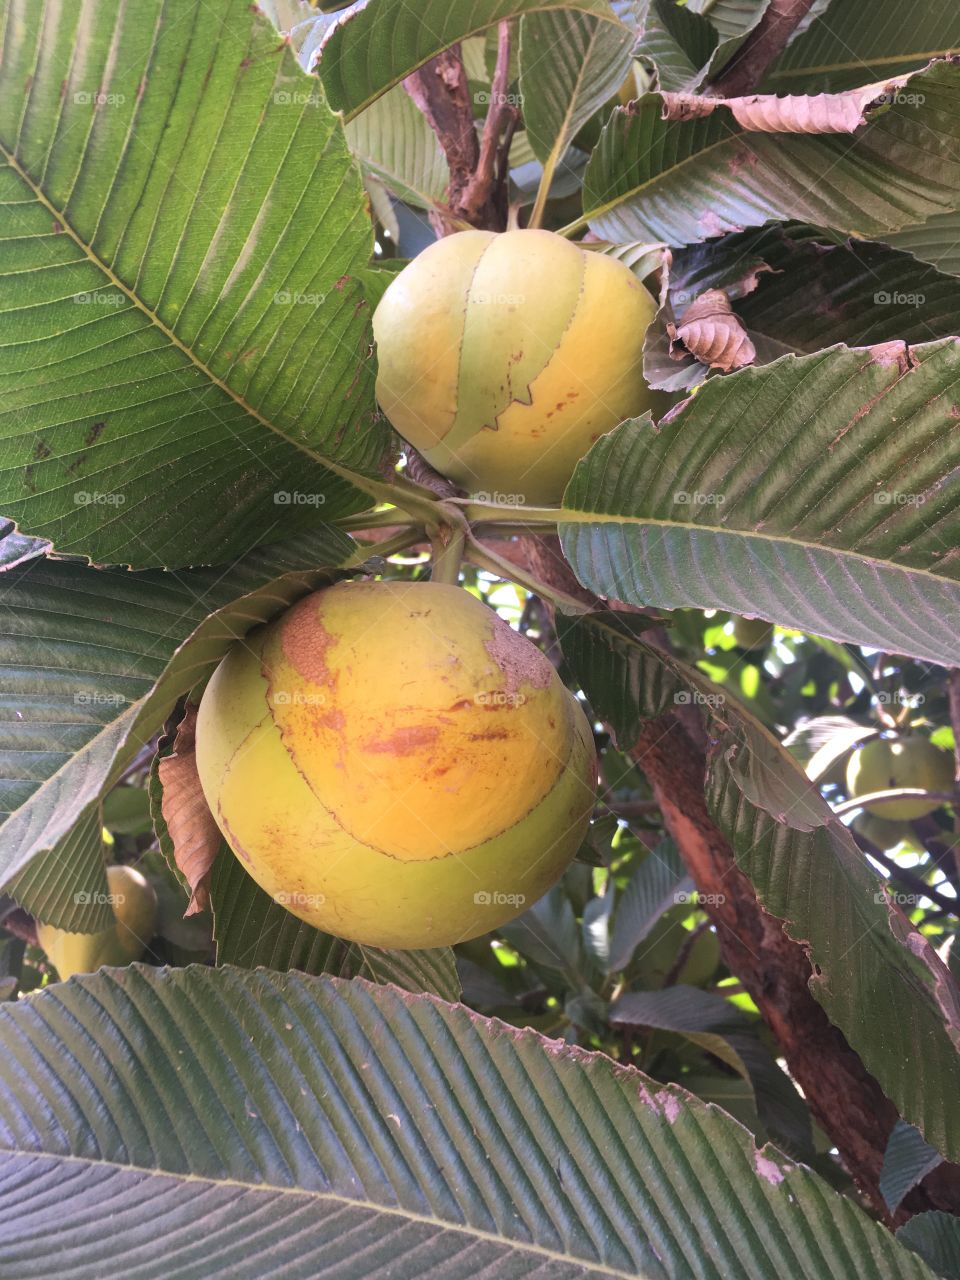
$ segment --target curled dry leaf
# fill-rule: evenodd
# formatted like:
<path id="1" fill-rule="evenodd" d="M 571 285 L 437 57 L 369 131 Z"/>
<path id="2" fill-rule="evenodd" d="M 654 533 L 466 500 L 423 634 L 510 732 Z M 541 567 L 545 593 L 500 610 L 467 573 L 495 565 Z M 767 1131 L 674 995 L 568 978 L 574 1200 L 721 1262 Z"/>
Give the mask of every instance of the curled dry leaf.
<path id="1" fill-rule="evenodd" d="M 910 77 L 905 76 L 834 94 L 777 96 L 761 94 L 730 98 L 712 98 L 686 93 L 663 92 L 663 118 L 672 121 L 685 121 L 709 116 L 719 107 L 728 109 L 742 128 L 749 131 L 817 134 L 832 133 L 850 134 L 868 122 L 868 112 L 891 104 Z"/>
<path id="2" fill-rule="evenodd" d="M 740 320 L 732 310 L 729 299 L 723 290 L 713 289 L 706 291 L 694 300 L 686 310 L 679 325 L 668 323 L 666 327 L 670 340 L 670 357 L 680 361 L 690 354 L 705 365 L 727 372 L 747 366 L 756 360 L 756 351 Z"/>
<path id="3" fill-rule="evenodd" d="M 177 731 L 173 752 L 159 761 L 158 771 L 163 790 L 161 809 L 173 846 L 176 863 L 191 889 L 191 896 L 185 915 L 189 916 L 205 909 L 209 904 L 209 883 L 213 863 L 221 844 L 221 835 L 202 791 L 195 758 L 195 738 L 198 707 L 188 704 Z"/>

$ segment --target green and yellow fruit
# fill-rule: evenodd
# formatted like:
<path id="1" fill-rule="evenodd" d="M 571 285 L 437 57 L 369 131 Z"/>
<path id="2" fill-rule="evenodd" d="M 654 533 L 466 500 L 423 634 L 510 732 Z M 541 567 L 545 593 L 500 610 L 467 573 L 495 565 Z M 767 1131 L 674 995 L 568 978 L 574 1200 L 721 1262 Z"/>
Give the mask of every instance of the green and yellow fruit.
<path id="1" fill-rule="evenodd" d="M 856 831 L 879 848 L 885 850 L 893 849 L 903 842 L 913 842 L 913 834 L 909 823 L 902 821 L 894 821 L 864 809 L 851 823 Z"/>
<path id="2" fill-rule="evenodd" d="M 773 636 L 773 624 L 762 619 L 738 616 L 733 619 L 733 636 L 738 646 L 747 650 L 766 648 Z"/>
<path id="3" fill-rule="evenodd" d="M 921 736 L 912 734 L 898 738 L 881 738 L 873 740 L 852 754 L 848 763 L 846 775 L 848 794 L 854 798 L 881 791 L 903 788 L 919 788 L 936 791 L 952 790 L 954 778 L 954 765 L 952 756 Z M 892 821 L 909 821 L 933 812 L 943 802 L 916 797 L 865 806 L 867 811 Z"/>
<path id="4" fill-rule="evenodd" d="M 596 767 L 592 733 L 582 710 L 543 654 L 466 591 L 445 584 L 354 581 L 312 594 L 230 651 L 212 677 L 201 702 L 197 730 L 197 762 L 204 793 L 226 839 L 259 885 L 298 917 L 339 937 L 380 947 L 413 948 L 454 943 L 485 933 L 530 905 L 557 879 L 582 842 L 594 800 Z"/>
<path id="5" fill-rule="evenodd" d="M 156 924 L 157 898 L 154 889 L 140 872 L 129 866 L 114 865 L 106 868 L 109 898 L 115 917 L 115 924 L 99 933 L 72 933 L 48 924 L 37 923 L 38 942 L 63 981 L 77 973 L 93 972 L 101 966 L 126 965 L 140 958 L 154 933 Z"/>
<path id="6" fill-rule="evenodd" d="M 596 440 L 626 418 L 642 414 L 653 401 L 642 374 L 643 336 L 657 309 L 652 297 L 624 264 L 543 230 L 516 230 L 501 234 L 468 230 L 437 241 L 414 259 L 387 288 L 373 318 L 379 359 L 377 394 L 381 407 L 397 431 L 437 469 L 467 491 L 534 505 L 559 502 L 576 464 Z"/>

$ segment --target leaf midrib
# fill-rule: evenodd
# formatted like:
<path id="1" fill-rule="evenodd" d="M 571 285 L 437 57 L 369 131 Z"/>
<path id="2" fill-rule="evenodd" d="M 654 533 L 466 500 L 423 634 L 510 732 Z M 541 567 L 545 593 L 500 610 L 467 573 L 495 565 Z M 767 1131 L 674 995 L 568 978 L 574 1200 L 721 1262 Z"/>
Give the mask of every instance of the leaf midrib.
<path id="1" fill-rule="evenodd" d="M 771 81 L 799 78 L 842 71 L 865 71 L 878 66 L 898 65 L 915 60 L 923 60 L 928 61 L 945 58 L 956 50 L 951 47 L 932 51 L 908 52 L 901 55 L 890 55 L 879 57 L 857 58 L 851 61 L 799 67 L 772 71 L 769 77 Z M 917 70 L 924 69 L 918 66 Z"/>
<path id="2" fill-rule="evenodd" d="M 714 535 L 752 540 L 763 543 L 793 546 L 805 551 L 848 558 L 870 566 L 928 578 L 939 585 L 948 584 L 960 588 L 960 580 L 922 568 L 906 565 L 860 552 L 782 534 L 772 534 L 748 530 L 730 529 L 711 525 L 668 520 L 654 517 L 580 511 L 560 507 L 556 515 L 558 527 L 564 524 L 576 525 L 613 523 L 710 533 Z"/>
<path id="3" fill-rule="evenodd" d="M 542 168 L 541 188 L 544 192 L 544 203 L 549 191 L 555 169 L 570 140 L 570 124 L 587 76 L 587 71 L 591 60 L 594 56 L 601 28 L 598 21 L 591 30 L 579 69 L 556 137 Z M 540 205 L 540 192 L 538 191 L 535 209 Z M 535 221 L 534 225 L 539 225 L 539 221 Z"/>
<path id="4" fill-rule="evenodd" d="M 84 254 L 89 262 L 102 272 L 112 285 L 123 293 L 130 301 L 168 341 L 172 346 L 183 354 L 192 366 L 251 417 L 272 433 L 322 466 L 366 492 L 370 483 L 366 478 L 336 462 L 290 435 L 264 416 L 211 370 L 177 335 L 113 270 L 78 233 L 72 226 L 65 213 L 56 207 L 4 143 L 0 141 L 0 155 L 38 201 Z"/>
<path id="5" fill-rule="evenodd" d="M 679 162 L 657 172 L 656 174 L 612 199 L 586 210 L 574 223 L 560 229 L 559 234 L 563 235 L 571 233 L 582 225 L 616 208 L 633 199 L 646 189 L 653 186 L 682 171 L 685 167 L 698 161 L 720 147 L 727 146 L 731 140 L 739 136 L 738 130 L 731 130 L 729 135 L 686 156 Z"/>
<path id="6" fill-rule="evenodd" d="M 638 1280 L 640 1273 L 635 1270 L 627 1271 L 569 1253 L 564 1253 L 461 1223 L 457 1223 L 402 1208 L 383 1205 L 368 1199 L 354 1198 L 309 1188 L 282 1186 L 265 1181 L 245 1182 L 239 1179 L 204 1177 L 191 1173 L 179 1173 L 134 1163 L 122 1164 L 118 1162 L 43 1151 L 30 1151 L 3 1146 L 0 1152 L 27 1161 L 41 1160 L 143 1175 L 179 1183 L 194 1183 L 206 1186 L 232 1187 L 245 1192 L 264 1192 L 278 1195 L 307 1196 L 317 1201 L 362 1209 L 378 1214 L 434 1227 L 446 1232 L 455 1232 L 505 1248 L 568 1264 L 573 1263 L 595 1274 L 617 1277 L 623 1280 Z"/>

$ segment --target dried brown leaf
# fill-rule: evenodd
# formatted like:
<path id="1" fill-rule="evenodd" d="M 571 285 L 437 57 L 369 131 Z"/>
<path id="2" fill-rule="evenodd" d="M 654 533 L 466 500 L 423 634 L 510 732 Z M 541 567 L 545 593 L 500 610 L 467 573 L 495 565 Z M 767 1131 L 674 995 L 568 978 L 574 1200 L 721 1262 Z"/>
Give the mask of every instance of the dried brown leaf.
<path id="1" fill-rule="evenodd" d="M 816 134 L 833 133 L 849 134 L 866 124 L 868 110 L 891 103 L 910 77 L 904 76 L 834 94 L 802 95 L 772 95 L 756 94 L 742 97 L 714 98 L 685 93 L 663 93 L 663 118 L 672 121 L 685 121 L 706 117 L 720 107 L 728 109 L 743 129 L 750 131 Z"/>
<path id="2" fill-rule="evenodd" d="M 666 328 L 671 341 L 669 352 L 672 359 L 681 360 L 690 354 L 705 365 L 727 372 L 747 366 L 756 360 L 756 351 L 739 318 L 732 310 L 729 299 L 723 290 L 711 289 L 698 296 L 685 311 L 680 324 L 667 323 Z"/>
<path id="3" fill-rule="evenodd" d="M 209 906 L 209 884 L 212 867 L 221 843 L 221 834 L 204 796 L 196 766 L 195 747 L 197 707 L 188 704 L 177 730 L 173 752 L 158 762 L 158 774 L 163 788 L 161 809 L 173 846 L 176 863 L 192 890 L 185 916 L 194 915 Z"/>

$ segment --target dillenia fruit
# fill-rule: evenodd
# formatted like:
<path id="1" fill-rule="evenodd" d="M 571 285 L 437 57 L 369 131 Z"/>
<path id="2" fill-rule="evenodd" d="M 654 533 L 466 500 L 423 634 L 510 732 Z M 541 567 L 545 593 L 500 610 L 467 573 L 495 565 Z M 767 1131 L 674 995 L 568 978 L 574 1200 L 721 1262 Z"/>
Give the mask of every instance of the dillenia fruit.
<path id="1" fill-rule="evenodd" d="M 415 948 L 455 943 L 486 932 L 529 906 L 557 879 L 582 842 L 594 801 L 596 768 L 592 733 L 582 710 L 543 654 L 465 590 L 443 584 L 353 581 L 314 593 L 233 648 L 215 672 L 202 698 L 197 727 L 197 763 L 205 797 L 228 843 L 263 889 L 302 920 L 342 938 L 380 947 Z"/>
<path id="2" fill-rule="evenodd" d="M 144 876 L 134 868 L 123 865 L 113 865 L 106 868 L 109 898 L 115 917 L 114 925 L 98 933 L 72 933 L 48 924 L 37 923 L 38 942 L 63 981 L 77 973 L 93 972 L 102 965 L 112 966 L 129 964 L 142 956 L 155 931 L 157 907 L 156 893 Z"/>
<path id="3" fill-rule="evenodd" d="M 936 791 L 948 791 L 953 788 L 954 768 L 952 755 L 936 746 L 923 736 L 912 734 L 897 738 L 881 738 L 872 740 L 850 757 L 847 768 L 847 789 L 851 798 L 899 788 L 919 788 Z M 906 799 L 866 806 L 866 810 L 888 820 L 912 820 L 933 812 L 943 802 L 918 798 Z"/>
<path id="4" fill-rule="evenodd" d="M 855 830 L 879 848 L 885 850 L 893 849 L 905 841 L 912 844 L 914 840 L 911 825 L 907 822 L 890 820 L 868 810 L 864 810 L 854 818 L 852 825 Z"/>
<path id="5" fill-rule="evenodd" d="M 413 260 L 387 288 L 373 318 L 379 365 L 377 395 L 382 409 L 398 432 L 440 472 L 472 494 L 500 495 L 499 500 L 537 505 L 559 502 L 576 464 L 598 438 L 624 419 L 642 414 L 653 401 L 642 375 L 643 336 L 657 309 L 652 297 L 626 266 L 611 257 L 585 250 L 550 231 L 522 230 L 500 233 L 464 231 L 435 242 Z"/>

